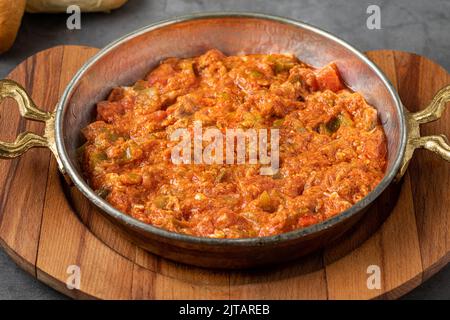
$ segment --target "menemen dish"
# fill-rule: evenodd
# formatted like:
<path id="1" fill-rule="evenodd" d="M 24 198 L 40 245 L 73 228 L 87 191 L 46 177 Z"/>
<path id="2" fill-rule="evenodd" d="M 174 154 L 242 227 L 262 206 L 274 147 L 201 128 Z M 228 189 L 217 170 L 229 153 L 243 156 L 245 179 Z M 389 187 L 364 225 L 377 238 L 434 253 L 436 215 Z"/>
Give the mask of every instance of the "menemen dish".
<path id="1" fill-rule="evenodd" d="M 81 131 L 87 141 L 79 150 L 84 173 L 91 187 L 117 209 L 143 222 L 171 231 L 200 237 L 223 238 L 241 238 L 271 236 L 316 224 L 344 211 L 366 196 L 382 179 L 386 169 L 387 153 L 386 138 L 375 109 L 366 102 L 362 95 L 347 88 L 342 81 L 337 66 L 331 63 L 319 69 L 312 68 L 290 54 L 258 54 L 227 56 L 216 49 L 193 58 L 170 58 L 163 61 L 142 80 L 137 81 L 133 86 L 113 88 L 107 100 L 97 103 L 97 119 Z M 173 151 L 181 142 L 173 139 L 173 133 L 182 128 L 193 135 L 200 123 L 202 131 L 212 128 L 226 136 L 226 131 L 257 132 L 266 130 L 278 133 L 278 167 L 269 174 L 261 174 L 262 163 L 249 160 L 251 149 L 245 151 L 245 161 L 238 162 L 238 157 L 209 162 L 195 160 L 194 142 L 189 146 L 188 161 L 173 161 Z M 275 143 L 270 132 L 265 142 L 269 145 Z M 207 148 L 209 141 L 201 141 L 200 145 Z M 224 144 L 218 145 L 229 155 Z M 230 153 L 237 155 L 237 148 L 233 148 Z"/>

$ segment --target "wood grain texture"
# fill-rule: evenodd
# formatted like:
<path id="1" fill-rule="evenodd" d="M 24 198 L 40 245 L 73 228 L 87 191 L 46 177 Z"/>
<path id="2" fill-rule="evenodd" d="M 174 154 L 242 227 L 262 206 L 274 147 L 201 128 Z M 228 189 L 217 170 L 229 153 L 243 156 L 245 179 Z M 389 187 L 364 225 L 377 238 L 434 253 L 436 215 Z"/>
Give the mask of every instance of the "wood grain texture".
<path id="1" fill-rule="evenodd" d="M 137 247 L 127 237 L 80 195 L 78 191 L 65 185 L 58 173 L 56 164 L 48 150 L 30 150 L 20 159 L 0 162 L 0 243 L 19 265 L 45 283 L 74 298 L 125 299 L 348 299 L 397 298 L 414 288 L 449 262 L 450 190 L 450 166 L 429 152 L 417 152 L 402 183 L 373 206 L 359 224 L 340 240 L 331 246 L 293 263 L 259 270 L 235 271 L 219 271 L 181 265 L 155 256 Z M 28 59 L 14 70 L 9 77 L 24 85 L 37 104 L 51 110 L 75 72 L 98 49 L 76 46 L 63 46 L 44 51 Z M 424 107 L 440 87 L 450 83 L 450 75 L 438 65 L 420 56 L 396 51 L 375 51 L 367 53 L 369 57 L 382 68 L 400 94 L 406 107 L 415 111 Z M 8 100 L 0 108 L 1 139 L 12 140 L 20 131 L 29 130 L 42 133 L 42 125 L 20 119 L 15 104 Z M 423 134 L 445 133 L 450 137 L 450 112 L 446 112 L 441 120 L 423 127 Z M 67 290 L 66 283 L 69 276 L 66 269 L 71 265 L 78 265 L 81 271 L 81 289 Z M 381 271 L 381 289 L 367 289 L 367 268 L 372 265 L 379 266 Z"/>
<path id="2" fill-rule="evenodd" d="M 35 275 L 34 265 L 37 258 L 37 247 L 39 240 L 42 211 L 44 204 L 45 193 L 41 191 L 46 184 L 50 155 L 47 150 L 39 149 L 33 149 L 24 157 L 10 161 L 0 161 L 0 185 L 2 186 L 0 194 L 0 239 L 7 246 L 17 262 L 29 272 Z M 30 58 L 15 69 L 9 77 L 21 83 L 28 92 L 32 92 L 33 99 L 39 106 L 46 106 L 46 111 L 52 111 L 59 97 L 59 92 L 48 88 L 59 88 L 60 74 L 62 59 L 62 48 L 56 48 L 47 52 L 42 52 Z M 22 119 L 21 120 L 16 103 L 10 100 L 2 104 L 0 120 L 1 138 L 11 141 L 20 133 L 27 130 L 43 134 L 43 124 Z"/>
<path id="3" fill-rule="evenodd" d="M 418 150 L 415 154 L 409 168 L 412 181 L 422 181 L 426 183 L 412 183 L 413 198 L 423 267 L 425 271 L 424 276 L 426 280 L 450 261 L 450 216 L 449 212 L 450 190 L 450 166 L 433 153 Z M 423 109 L 430 101 L 435 93 L 444 85 L 450 83 L 450 75 L 439 65 L 417 55 L 395 52 L 394 58 L 397 66 L 396 71 L 398 78 L 403 79 L 399 83 L 398 90 L 404 104 L 410 111 L 417 111 Z M 448 108 L 438 121 L 429 124 L 423 125 L 421 129 L 422 135 L 427 135 L 444 133 L 450 138 L 450 113 Z"/>

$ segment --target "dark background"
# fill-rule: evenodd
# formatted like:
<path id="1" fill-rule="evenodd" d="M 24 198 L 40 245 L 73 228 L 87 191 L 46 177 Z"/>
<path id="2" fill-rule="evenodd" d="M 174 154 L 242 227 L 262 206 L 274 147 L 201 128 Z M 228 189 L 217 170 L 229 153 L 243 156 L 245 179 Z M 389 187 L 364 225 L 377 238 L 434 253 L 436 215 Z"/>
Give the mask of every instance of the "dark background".
<path id="1" fill-rule="evenodd" d="M 379 49 L 394 49 L 412 52 L 426 56 L 449 70 L 450 66 L 450 0 L 398 0 L 392 1 L 370 0 L 220 0 L 213 1 L 190 0 L 130 0 L 124 7 L 109 14 L 81 14 L 81 30 L 68 30 L 66 26 L 67 14 L 51 15 L 38 15 L 26 14 L 14 47 L 7 53 L 0 56 L 0 78 L 4 77 L 18 64 L 29 56 L 44 49 L 63 44 L 76 44 L 97 47 L 102 47 L 120 36 L 159 20 L 194 12 L 217 11 L 254 11 L 294 18 L 317 26 L 337 35 L 363 51 Z M 0 249 L 0 299 L 64 299 L 65 297 L 42 284 L 20 269 L 11 261 L 2 249 Z M 436 275 L 404 297 L 408 299 L 450 299 L 450 266 L 447 266 Z M 380 5 L 381 11 L 381 30 L 370 30 L 366 27 L 367 7 L 372 4 Z"/>

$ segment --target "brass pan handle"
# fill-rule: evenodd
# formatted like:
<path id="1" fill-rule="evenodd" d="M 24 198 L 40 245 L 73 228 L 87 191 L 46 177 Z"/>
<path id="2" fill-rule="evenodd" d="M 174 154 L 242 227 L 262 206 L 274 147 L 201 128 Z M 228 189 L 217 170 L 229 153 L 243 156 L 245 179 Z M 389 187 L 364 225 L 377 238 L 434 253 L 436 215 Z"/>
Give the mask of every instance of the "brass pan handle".
<path id="1" fill-rule="evenodd" d="M 445 160 L 450 162 L 450 145 L 446 135 L 440 135 L 420 136 L 420 124 L 422 124 L 434 121 L 440 118 L 445 109 L 447 102 L 450 102 L 450 85 L 447 85 L 438 92 L 428 106 L 424 109 L 416 113 L 409 112 L 405 109 L 408 131 L 407 143 L 405 153 L 397 178 L 398 179 L 403 176 L 412 157 L 415 149 L 420 148 L 424 148 L 433 152 L 439 155 Z"/>
<path id="2" fill-rule="evenodd" d="M 31 132 L 23 132 L 18 135 L 14 142 L 6 142 L 0 141 L 0 158 L 9 159 L 19 157 L 29 149 L 35 147 L 45 147 L 50 149 L 56 157 L 60 169 L 62 169 L 56 149 L 54 133 L 54 120 L 55 114 L 38 109 L 23 87 L 12 80 L 5 79 L 0 81 L 0 103 L 8 97 L 13 98 L 17 103 L 21 116 L 29 120 L 43 122 L 45 123 L 45 131 L 43 136 L 41 136 Z"/>

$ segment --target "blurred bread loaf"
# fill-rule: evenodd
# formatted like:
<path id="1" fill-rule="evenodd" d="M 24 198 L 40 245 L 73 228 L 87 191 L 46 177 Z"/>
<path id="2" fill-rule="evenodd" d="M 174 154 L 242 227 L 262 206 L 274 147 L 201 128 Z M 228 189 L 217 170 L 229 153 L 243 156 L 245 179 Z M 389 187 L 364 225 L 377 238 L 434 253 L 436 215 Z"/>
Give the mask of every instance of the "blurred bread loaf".
<path id="1" fill-rule="evenodd" d="M 28 0 L 27 2 L 26 11 L 32 13 L 53 13 L 66 12 L 68 6 L 73 5 L 78 5 L 82 12 L 106 12 L 120 7 L 128 1 L 126 0 Z"/>
<path id="2" fill-rule="evenodd" d="M 126 0 L 27 0 L 0 0 L 0 54 L 7 51 L 13 44 L 17 34 L 25 10 L 31 13 L 66 13 L 68 5 L 78 5 L 82 12 L 107 12 L 119 8 L 128 1 Z"/>
<path id="3" fill-rule="evenodd" d="M 22 18 L 25 8 L 25 4 L 26 0 L 0 0 L 0 53 L 7 51 L 13 44 L 17 34 Z"/>

